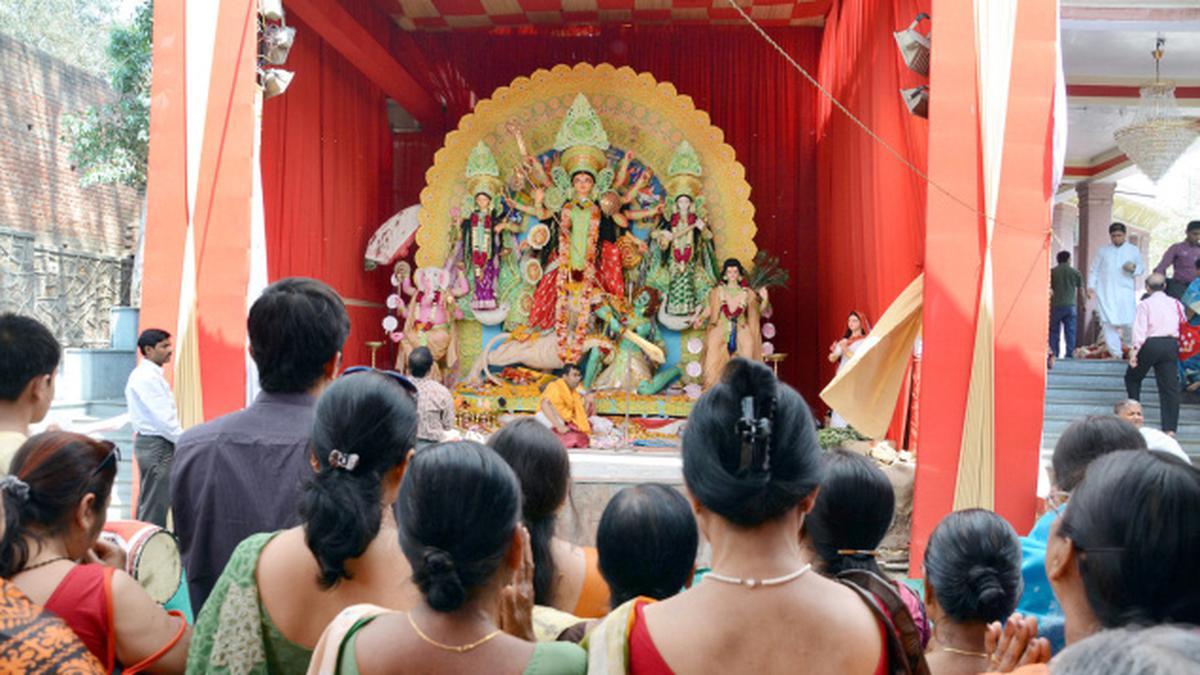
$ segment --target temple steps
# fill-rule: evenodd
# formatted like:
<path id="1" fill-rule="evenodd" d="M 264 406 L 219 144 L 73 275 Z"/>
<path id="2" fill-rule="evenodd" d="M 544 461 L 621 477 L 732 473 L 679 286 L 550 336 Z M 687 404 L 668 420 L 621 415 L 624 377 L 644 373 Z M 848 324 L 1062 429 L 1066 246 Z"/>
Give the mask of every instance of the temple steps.
<path id="1" fill-rule="evenodd" d="M 1042 436 L 1042 462 L 1048 464 L 1055 444 L 1061 434 L 1071 422 L 1088 415 L 1111 415 L 1113 404 L 1126 397 L 1123 377 L 1126 370 L 1126 363 L 1122 361 L 1092 360 L 1058 360 L 1048 374 Z M 1189 403 L 1186 393 L 1181 406 L 1177 439 L 1195 463 L 1200 465 L 1200 405 Z M 1141 400 L 1148 426 L 1160 427 L 1161 411 L 1154 375 L 1152 370 L 1143 381 Z"/>

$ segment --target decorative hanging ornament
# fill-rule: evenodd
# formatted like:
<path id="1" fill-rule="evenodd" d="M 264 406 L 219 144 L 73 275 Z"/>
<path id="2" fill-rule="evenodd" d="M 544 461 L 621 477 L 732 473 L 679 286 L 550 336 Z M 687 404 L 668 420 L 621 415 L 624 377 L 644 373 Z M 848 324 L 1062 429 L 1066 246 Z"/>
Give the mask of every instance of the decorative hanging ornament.
<path id="1" fill-rule="evenodd" d="M 382 326 L 385 331 L 390 332 L 395 331 L 399 324 L 398 320 L 395 316 L 389 315 L 382 320 Z"/>
<path id="2" fill-rule="evenodd" d="M 776 333 L 776 326 L 772 323 L 769 322 L 762 325 L 762 333 L 763 337 L 769 340 L 775 337 Z"/>
<path id="3" fill-rule="evenodd" d="M 691 338 L 687 343 L 687 349 L 690 354 L 697 355 L 701 353 L 703 348 L 703 342 L 698 338 Z"/>
<path id="4" fill-rule="evenodd" d="M 686 373 L 689 377 L 696 378 L 700 377 L 702 373 L 702 365 L 697 361 L 692 361 L 686 365 L 685 370 Z"/>
<path id="5" fill-rule="evenodd" d="M 401 297 L 397 294 L 390 294 L 386 300 L 386 306 L 390 309 L 396 309 L 400 306 L 401 302 Z"/>
<path id="6" fill-rule="evenodd" d="M 1135 114 L 1133 123 L 1114 132 L 1114 140 L 1122 152 L 1149 178 L 1157 184 L 1200 135 L 1194 120 L 1186 119 L 1177 107 L 1174 82 L 1160 80 L 1160 62 L 1164 54 L 1165 39 L 1160 37 L 1152 54 L 1155 61 L 1155 81 L 1140 88 L 1140 106 Z"/>
<path id="7" fill-rule="evenodd" d="M 769 342 L 765 342 L 762 346 L 762 352 L 764 356 L 769 356 L 775 353 L 775 349 L 773 343 Z"/>

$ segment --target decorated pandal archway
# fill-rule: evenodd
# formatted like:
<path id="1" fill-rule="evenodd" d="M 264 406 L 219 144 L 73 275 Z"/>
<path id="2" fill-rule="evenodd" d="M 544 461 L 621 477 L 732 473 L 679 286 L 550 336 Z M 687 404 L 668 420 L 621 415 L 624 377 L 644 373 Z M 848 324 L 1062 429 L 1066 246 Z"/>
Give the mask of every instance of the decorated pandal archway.
<path id="1" fill-rule="evenodd" d="M 565 364 L 579 363 L 600 415 L 635 417 L 642 423 L 625 426 L 625 439 L 655 435 L 672 418 L 685 417 L 698 396 L 733 355 L 759 359 L 771 353 L 768 292 L 769 262 L 756 258 L 754 211 L 744 169 L 707 114 L 670 84 L 627 68 L 581 64 L 538 71 L 499 89 L 464 116 L 436 155 L 421 197 L 415 269 L 403 261 L 392 270 L 396 290 L 385 326 L 398 346 L 397 367 L 403 368 L 412 349 L 427 345 L 437 361 L 437 376 L 454 385 L 461 412 L 485 426 L 489 417 L 536 410 L 541 391 Z"/>

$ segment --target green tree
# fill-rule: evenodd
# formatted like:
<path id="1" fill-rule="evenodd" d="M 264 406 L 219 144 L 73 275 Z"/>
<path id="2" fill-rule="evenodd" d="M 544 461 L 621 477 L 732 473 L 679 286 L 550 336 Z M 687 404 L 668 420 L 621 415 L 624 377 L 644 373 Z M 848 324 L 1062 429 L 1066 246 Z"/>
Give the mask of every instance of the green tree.
<path id="1" fill-rule="evenodd" d="M 118 12 L 118 0 L 1 0 L 0 5 L 0 31 L 23 43 L 39 49 L 63 61 L 95 74 L 102 74 L 110 67 L 107 55 L 99 46 L 105 43 Z"/>
<path id="2" fill-rule="evenodd" d="M 73 144 L 71 157 L 81 171 L 82 185 L 107 184 L 124 184 L 141 191 L 145 189 L 149 138 L 149 124 L 153 12 L 153 0 L 145 0 L 137 9 L 130 25 L 113 27 L 109 35 L 107 55 L 110 62 L 109 81 L 117 97 L 114 103 L 91 107 L 79 114 L 66 116 L 63 123 Z"/>

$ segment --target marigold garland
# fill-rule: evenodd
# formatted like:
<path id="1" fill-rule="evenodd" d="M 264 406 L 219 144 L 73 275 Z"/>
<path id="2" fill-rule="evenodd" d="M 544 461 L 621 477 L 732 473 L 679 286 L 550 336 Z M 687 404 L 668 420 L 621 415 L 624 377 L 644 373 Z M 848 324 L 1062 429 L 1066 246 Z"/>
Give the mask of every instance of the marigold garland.
<path id="1" fill-rule="evenodd" d="M 561 212 L 559 238 L 559 259 L 567 264 L 560 264 L 557 274 L 557 296 L 555 316 L 555 330 L 560 359 L 565 363 L 576 363 L 583 355 L 583 347 L 588 331 L 588 323 L 586 317 L 590 315 L 591 306 L 598 301 L 597 284 L 594 264 L 585 264 L 583 285 L 576 294 L 568 293 L 567 286 L 571 283 L 570 254 L 571 209 L 573 205 L 586 206 L 573 201 L 564 206 Z M 589 226 L 588 253 L 596 251 L 599 233 L 600 211 L 596 204 L 589 202 L 585 205 L 590 207 L 591 219 Z M 576 310 L 576 319 L 573 334 L 568 337 L 568 325 L 571 308 Z"/>

